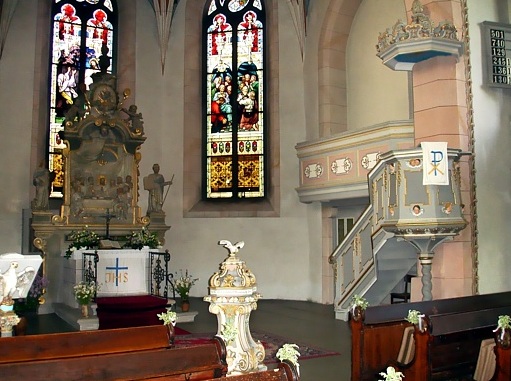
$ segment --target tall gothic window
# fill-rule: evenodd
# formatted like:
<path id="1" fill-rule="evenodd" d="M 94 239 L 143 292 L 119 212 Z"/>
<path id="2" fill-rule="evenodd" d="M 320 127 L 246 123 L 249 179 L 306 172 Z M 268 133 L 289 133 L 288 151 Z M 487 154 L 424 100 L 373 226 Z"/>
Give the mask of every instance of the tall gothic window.
<path id="1" fill-rule="evenodd" d="M 116 42 L 117 9 L 115 0 L 53 0 L 52 9 L 52 22 L 51 26 L 52 36 L 50 58 L 50 80 L 49 161 L 49 169 L 52 174 L 50 197 L 58 198 L 63 196 L 64 175 L 63 157 L 62 152 L 65 146 L 58 133 L 64 129 L 64 119 L 85 112 L 85 92 L 92 82 L 92 74 L 99 71 L 99 59 L 102 54 L 108 55 L 110 59 L 110 65 L 107 71 L 111 74 L 115 67 L 114 61 Z"/>
<path id="2" fill-rule="evenodd" d="M 265 96 L 264 92 L 265 76 L 265 8 L 262 0 L 211 0 L 206 3 L 203 20 L 204 48 L 204 105 L 204 146 L 203 191 L 205 199 L 227 199 L 262 198 L 266 196 L 265 135 L 267 128 L 265 121 Z"/>

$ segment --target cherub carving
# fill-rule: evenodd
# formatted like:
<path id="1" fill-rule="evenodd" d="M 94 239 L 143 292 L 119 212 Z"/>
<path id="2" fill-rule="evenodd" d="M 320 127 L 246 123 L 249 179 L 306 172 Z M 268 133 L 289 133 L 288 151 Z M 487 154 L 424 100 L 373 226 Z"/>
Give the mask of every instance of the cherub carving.
<path id="1" fill-rule="evenodd" d="M 129 116 L 125 121 L 126 123 L 131 124 L 131 129 L 134 133 L 141 134 L 143 133 L 143 123 L 142 113 L 137 113 L 137 106 L 135 105 L 131 105 L 128 109 L 124 108 L 120 109 Z"/>

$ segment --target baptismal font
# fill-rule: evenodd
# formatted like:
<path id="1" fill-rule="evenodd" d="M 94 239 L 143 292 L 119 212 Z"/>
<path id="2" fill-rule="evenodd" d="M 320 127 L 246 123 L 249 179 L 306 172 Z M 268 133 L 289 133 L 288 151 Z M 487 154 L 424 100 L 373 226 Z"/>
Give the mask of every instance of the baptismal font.
<path id="1" fill-rule="evenodd" d="M 37 255 L 29 255 L 25 256 L 17 253 L 0 254 L 0 321 L 1 337 L 11 337 L 13 328 L 21 320 L 13 310 L 14 303 L 14 299 L 21 298 L 25 298 L 35 278 L 37 272 L 42 262 L 42 258 Z"/>
<path id="2" fill-rule="evenodd" d="M 243 374 L 267 369 L 263 363 L 265 352 L 262 342 L 255 342 L 251 335 L 249 327 L 249 319 L 251 312 L 257 308 L 257 302 L 261 296 L 257 291 L 257 285 L 255 276 L 242 260 L 237 257 L 237 253 L 244 245 L 243 241 L 233 244 L 226 240 L 222 240 L 218 243 L 229 250 L 229 255 L 220 266 L 220 271 L 215 273 L 209 280 L 210 294 L 203 299 L 210 303 L 209 311 L 217 316 L 218 322 L 218 330 L 217 335 L 223 338 L 226 344 L 228 369 L 227 375 Z"/>

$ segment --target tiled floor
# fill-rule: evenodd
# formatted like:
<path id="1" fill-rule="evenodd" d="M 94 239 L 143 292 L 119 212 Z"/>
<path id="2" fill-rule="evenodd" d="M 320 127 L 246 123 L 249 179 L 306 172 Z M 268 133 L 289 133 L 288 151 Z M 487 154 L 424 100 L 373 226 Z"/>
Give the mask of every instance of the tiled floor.
<path id="1" fill-rule="evenodd" d="M 350 381 L 350 335 L 348 323 L 334 319 L 333 306 L 299 301 L 271 300 L 259 300 L 257 310 L 253 311 L 250 317 L 250 329 L 258 330 L 272 333 L 289 338 L 291 343 L 295 340 L 319 347 L 339 352 L 340 355 L 300 361 L 301 381 Z M 199 298 L 192 298 L 192 309 L 199 312 L 194 322 L 177 324 L 182 328 L 193 333 L 216 332 L 217 328 L 217 317 L 208 311 L 209 303 L 203 301 Z M 73 331 L 73 328 L 54 314 L 49 315 L 40 315 L 35 318 L 30 318 L 27 334 Z"/>

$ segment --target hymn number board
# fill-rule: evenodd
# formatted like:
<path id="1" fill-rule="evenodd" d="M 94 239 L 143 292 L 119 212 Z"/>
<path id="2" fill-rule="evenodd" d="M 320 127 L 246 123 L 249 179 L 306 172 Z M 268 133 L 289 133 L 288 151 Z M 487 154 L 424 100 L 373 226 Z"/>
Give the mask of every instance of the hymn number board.
<path id="1" fill-rule="evenodd" d="M 485 78 L 485 83 L 490 86 L 498 87 L 511 88 L 511 25 L 507 24 L 488 22 L 482 22 L 483 32 L 483 41 L 482 45 L 485 47 L 486 66 L 485 64 L 486 73 Z"/>

